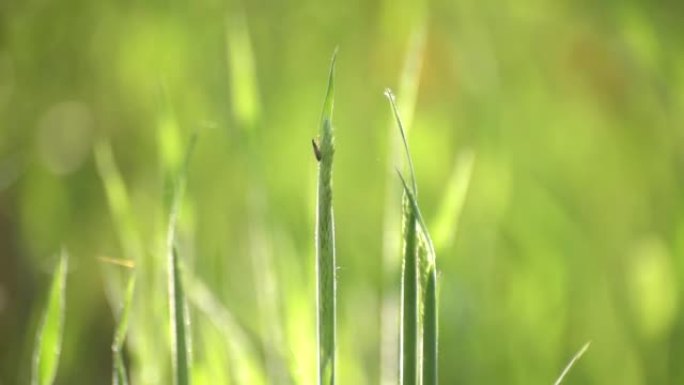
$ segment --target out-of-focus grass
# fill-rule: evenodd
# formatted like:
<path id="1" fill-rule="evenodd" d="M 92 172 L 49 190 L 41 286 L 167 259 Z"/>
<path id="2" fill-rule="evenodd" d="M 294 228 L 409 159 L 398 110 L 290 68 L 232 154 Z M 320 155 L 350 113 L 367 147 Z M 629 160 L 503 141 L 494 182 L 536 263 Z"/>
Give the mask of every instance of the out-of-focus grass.
<path id="1" fill-rule="evenodd" d="M 127 385 L 129 384 L 127 371 L 123 356 L 123 350 L 129 323 L 130 313 L 134 296 L 135 286 L 135 276 L 134 272 L 129 279 L 125 294 L 124 301 L 119 314 L 112 345 L 113 375 L 113 385 Z"/>
<path id="2" fill-rule="evenodd" d="M 297 384 L 315 379 L 315 280 L 311 242 L 315 204 L 315 168 L 309 140 L 319 118 L 316 109 L 329 48 L 340 45 L 336 93 L 337 150 L 335 160 L 335 211 L 340 298 L 338 304 L 338 373 L 345 382 L 377 384 L 380 376 L 380 333 L 397 338 L 381 319 L 379 299 L 398 278 L 382 279 L 384 206 L 392 207 L 399 228 L 399 193 L 390 156 L 386 105 L 379 93 L 390 84 L 415 112 L 410 137 L 420 192 L 420 205 L 439 252 L 440 377 L 441 383 L 513 384 L 548 383 L 567 360 L 567 353 L 592 338 L 592 350 L 572 369 L 567 382 L 677 385 L 684 376 L 681 310 L 684 244 L 681 167 L 684 90 L 681 7 L 677 2 L 556 3 L 522 0 L 515 7 L 465 1 L 329 3 L 298 1 L 291 3 L 151 2 L 122 5 L 114 0 L 45 2 L 4 1 L 0 7 L 0 296 L 0 382 L 28 383 L 35 328 L 30 315 L 42 313 L 44 304 L 38 300 L 52 268 L 47 259 L 64 245 L 70 252 L 67 319 L 56 383 L 97 383 L 111 374 L 111 337 L 115 324 L 106 305 L 98 256 L 135 260 L 137 279 L 124 355 L 132 383 L 171 384 L 165 257 L 168 182 L 181 162 L 185 140 L 198 126 L 203 138 L 192 164 L 177 238 L 187 273 L 199 279 L 253 340 L 257 370 L 286 367 Z M 220 356 L 231 357 L 231 348 L 202 311 L 196 311 L 193 326 L 197 378 L 240 378 Z M 425 11 L 423 58 L 415 100 L 399 84 L 418 9 Z M 98 178 L 102 142 L 107 145 L 124 195 Z M 254 260 L 254 240 L 264 240 L 273 278 L 268 288 Z M 462 183 L 468 163 L 457 159 L 469 150 L 475 155 L 469 184 Z M 114 293 L 112 304 L 122 304 L 125 285 L 112 278 Z M 122 211 L 110 200 L 126 195 Z M 396 193 L 395 205 L 386 198 L 387 190 Z M 235 54 L 244 46 L 251 59 Z M 258 209 L 249 208 L 258 192 Z M 272 331 L 282 327 L 282 342 Z"/>
<path id="3" fill-rule="evenodd" d="M 33 354 L 31 381 L 31 385 L 50 385 L 54 383 L 57 372 L 62 346 L 65 317 L 66 289 L 68 258 L 66 251 L 62 251 L 59 260 L 54 272 L 52 284 L 49 291 L 43 317 L 36 335 L 35 346 Z"/>

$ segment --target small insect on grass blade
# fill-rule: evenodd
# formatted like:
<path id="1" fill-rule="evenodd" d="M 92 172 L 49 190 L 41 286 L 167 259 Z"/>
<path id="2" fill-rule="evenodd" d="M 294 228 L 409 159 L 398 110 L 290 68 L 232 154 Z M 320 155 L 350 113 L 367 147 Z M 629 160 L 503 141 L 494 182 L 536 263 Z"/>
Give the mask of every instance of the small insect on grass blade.
<path id="1" fill-rule="evenodd" d="M 63 251 L 55 271 L 49 294 L 48 300 L 42 320 L 37 333 L 36 343 L 33 354 L 31 384 L 34 385 L 49 385 L 53 383 L 56 375 L 61 350 L 64 324 L 65 298 L 67 268 L 68 262 L 68 255 Z"/>
<path id="2" fill-rule="evenodd" d="M 135 275 L 133 274 L 130 278 L 127 286 L 123 306 L 121 312 L 120 312 L 112 345 L 113 361 L 113 385 L 128 385 L 128 379 L 122 351 L 127 333 L 135 286 Z"/>
<path id="3" fill-rule="evenodd" d="M 332 169 L 334 150 L 334 143 L 332 123 L 334 84 L 334 72 L 336 56 L 336 51 L 333 55 L 329 74 L 327 91 L 323 107 L 320 130 L 320 143 L 316 152 L 318 163 L 318 171 L 316 233 L 317 315 L 318 363 L 319 372 L 318 379 L 318 385 L 331 385 L 335 383 L 336 317 L 336 271 L 334 229 L 334 218 L 332 202 Z"/>

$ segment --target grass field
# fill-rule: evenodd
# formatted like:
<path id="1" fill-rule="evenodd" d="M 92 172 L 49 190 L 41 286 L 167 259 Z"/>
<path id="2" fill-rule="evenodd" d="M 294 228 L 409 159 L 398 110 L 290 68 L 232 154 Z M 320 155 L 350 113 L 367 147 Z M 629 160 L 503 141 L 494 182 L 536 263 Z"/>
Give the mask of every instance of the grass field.
<path id="1" fill-rule="evenodd" d="M 478 384 L 681 384 L 684 380 L 684 284 L 684 145 L 684 8 L 677 3 L 550 1 L 525 0 L 519 3 L 451 1 L 345 2 L 221 2 L 22 1 L 8 0 L 0 8 L 0 385 L 15 384 Z"/>

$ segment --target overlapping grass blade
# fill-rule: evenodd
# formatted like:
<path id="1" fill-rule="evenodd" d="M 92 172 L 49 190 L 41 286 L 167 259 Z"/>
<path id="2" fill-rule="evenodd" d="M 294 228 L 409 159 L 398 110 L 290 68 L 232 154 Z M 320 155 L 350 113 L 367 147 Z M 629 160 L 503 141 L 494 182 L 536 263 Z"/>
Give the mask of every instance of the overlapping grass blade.
<path id="1" fill-rule="evenodd" d="M 234 316 L 198 277 L 190 277 L 188 284 L 188 297 L 190 301 L 201 313 L 205 315 L 208 319 L 223 336 L 228 346 L 230 371 L 238 384 L 248 384 L 259 385 L 267 383 L 264 368 L 260 363 L 256 338 L 252 338 L 241 324 L 236 320 Z"/>
<path id="2" fill-rule="evenodd" d="M 418 331 L 419 314 L 418 291 L 417 252 L 416 214 L 412 206 L 404 204 L 403 241 L 402 270 L 401 303 L 401 329 L 400 350 L 401 354 L 400 375 L 400 384 L 405 385 L 417 385 L 419 329 Z"/>
<path id="3" fill-rule="evenodd" d="M 113 360 L 113 385 L 128 385 L 128 378 L 122 352 L 126 336 L 128 329 L 129 319 L 135 287 L 135 273 L 130 278 L 127 286 L 123 306 L 119 316 L 112 346 Z"/>
<path id="4" fill-rule="evenodd" d="M 196 135 L 193 135 L 187 147 L 184 162 L 176 178 L 169 220 L 167 238 L 168 278 L 168 286 L 171 330 L 172 352 L 173 380 L 175 385 L 190 385 L 191 350 L 190 323 L 189 311 L 187 306 L 182 274 L 178 253 L 175 245 L 176 227 L 184 190 L 187 170 L 196 139 Z"/>
<path id="5" fill-rule="evenodd" d="M 402 138 L 412 184 L 412 188 L 407 184 L 400 172 L 398 172 L 404 188 L 404 244 L 402 288 L 402 325 L 401 358 L 402 366 L 400 370 L 401 383 L 405 385 L 418 383 L 418 377 L 422 385 L 432 385 L 437 383 L 437 345 L 438 331 L 436 259 L 435 249 L 417 202 L 417 183 L 407 139 L 392 90 L 387 89 L 385 93 L 389 100 Z"/>
<path id="6" fill-rule="evenodd" d="M 403 185 L 405 195 L 408 202 L 409 210 L 413 211 L 417 226 L 416 234 L 419 242 L 419 249 L 418 255 L 424 258 L 418 280 L 421 289 L 420 302 L 422 318 L 421 327 L 418 334 L 418 345 L 422 347 L 422 352 L 417 361 L 421 363 L 420 374 L 422 385 L 432 385 L 437 384 L 438 378 L 438 359 L 437 355 L 438 333 L 437 285 L 436 266 L 436 257 L 434 246 L 421 213 L 415 196 L 399 171 L 399 177 Z"/>
<path id="7" fill-rule="evenodd" d="M 554 383 L 554 385 L 560 385 L 564 378 L 570 370 L 574 365 L 576 361 L 580 359 L 588 349 L 591 344 L 591 341 L 589 341 L 574 355 L 570 361 L 566 366 L 558 378 Z"/>
<path id="8" fill-rule="evenodd" d="M 68 256 L 66 252 L 62 251 L 59 262 L 55 270 L 44 314 L 36 336 L 36 343 L 33 354 L 31 381 L 31 385 L 49 385 L 53 383 L 56 375 L 62 344 L 65 313 L 66 280 L 68 261 Z"/>
<path id="9" fill-rule="evenodd" d="M 396 279 L 400 273 L 401 265 L 396 256 L 401 252 L 399 248 L 401 235 L 395 230 L 401 226 L 402 214 L 396 209 L 399 205 L 401 195 L 393 188 L 395 180 L 394 169 L 396 165 L 402 163 L 402 145 L 395 134 L 394 122 L 390 127 L 388 151 L 388 186 L 385 201 L 383 232 L 383 277 L 381 321 L 380 325 L 381 343 L 380 351 L 381 359 L 380 377 L 382 385 L 394 385 L 398 383 L 399 348 L 397 337 L 400 323 L 397 311 L 399 307 L 399 292 L 396 287 Z M 398 107 L 405 132 L 409 131 L 412 123 L 417 98 L 426 40 L 426 27 L 425 20 L 421 18 L 414 26 L 399 82 L 398 92 L 400 96 Z"/>
<path id="10" fill-rule="evenodd" d="M 334 101 L 334 74 L 336 55 L 336 51 L 332 57 L 325 100 L 323 106 L 319 138 L 321 144 L 315 145 L 318 159 L 318 185 L 316 233 L 317 313 L 318 363 L 319 372 L 318 377 L 318 385 L 330 385 L 335 383 L 336 317 L 336 273 L 334 227 L 334 218 L 332 202 L 332 168 L 334 152 L 334 143 L 332 121 L 332 117 Z"/>

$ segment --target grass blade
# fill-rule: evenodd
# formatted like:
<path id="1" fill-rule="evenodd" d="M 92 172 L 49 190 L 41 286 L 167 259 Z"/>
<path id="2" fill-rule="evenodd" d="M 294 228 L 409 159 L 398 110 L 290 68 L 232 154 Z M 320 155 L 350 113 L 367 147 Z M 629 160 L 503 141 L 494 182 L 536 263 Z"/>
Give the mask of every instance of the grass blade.
<path id="1" fill-rule="evenodd" d="M 422 362 L 421 371 L 422 385 L 433 385 L 438 383 L 438 359 L 437 355 L 438 341 L 438 326 L 437 297 L 436 288 L 437 284 L 436 269 L 436 256 L 434 246 L 419 208 L 415 197 L 402 175 L 398 172 L 399 177 L 403 185 L 405 196 L 408 202 L 409 210 L 413 211 L 418 228 L 416 239 L 420 237 L 419 248 L 423 250 L 418 255 L 424 255 L 424 261 L 419 261 L 421 268 L 419 283 L 422 289 L 422 329 L 418 337 L 422 343 L 422 354 L 419 360 Z"/>
<path id="2" fill-rule="evenodd" d="M 413 163 L 410 154 L 407 137 L 402 122 L 393 92 L 389 88 L 385 90 L 385 95 L 388 99 L 390 103 L 397 125 L 400 131 L 407 161 L 409 166 L 409 174 L 411 178 L 413 188 L 413 192 L 417 197 L 417 185 Z"/>
<path id="3" fill-rule="evenodd" d="M 62 251 L 59 262 L 56 268 L 50 290 L 47 306 L 37 334 L 36 343 L 33 355 L 31 385 L 49 385 L 53 383 L 56 375 L 61 350 L 64 321 L 66 279 L 68 260 L 68 256 L 65 251 Z"/>
<path id="4" fill-rule="evenodd" d="M 560 385 L 562 381 L 569 371 L 574 365 L 576 361 L 584 355 L 584 354 L 588 349 L 591 343 L 591 341 L 589 341 L 575 354 L 567 365 L 562 372 L 556 381 L 555 381 L 554 385 Z"/>
<path id="5" fill-rule="evenodd" d="M 336 318 L 336 272 L 334 230 L 334 218 L 332 202 L 332 167 L 334 151 L 332 120 L 332 116 L 334 100 L 334 72 L 336 56 L 336 51 L 332 58 L 326 95 L 321 120 L 318 170 L 316 234 L 317 316 L 318 362 L 319 371 L 318 375 L 319 385 L 331 385 L 335 383 Z"/>
<path id="6" fill-rule="evenodd" d="M 191 350 L 190 325 L 189 311 L 187 305 L 181 268 L 177 250 L 175 246 L 176 226 L 185 186 L 185 180 L 190 159 L 196 142 L 197 137 L 194 133 L 186 149 L 184 161 L 176 177 L 174 192 L 170 210 L 167 238 L 168 268 L 168 284 L 171 330 L 173 377 L 174 385 L 190 385 Z"/>
<path id="7" fill-rule="evenodd" d="M 422 380 L 422 385 L 436 385 L 438 376 L 438 358 L 437 354 L 438 332 L 437 295 L 436 291 L 437 279 L 435 266 L 432 264 L 428 271 L 426 283 L 424 290 L 423 329 Z"/>
<path id="8" fill-rule="evenodd" d="M 380 352 L 381 356 L 380 379 L 382 385 L 393 385 L 398 383 L 399 349 L 397 338 L 400 322 L 398 309 L 400 305 L 399 298 L 400 293 L 395 286 L 396 279 L 401 273 L 401 263 L 396 257 L 400 253 L 401 235 L 395 230 L 401 226 L 402 214 L 395 209 L 401 203 L 400 196 L 394 188 L 388 188 L 386 192 L 383 231 L 383 276 L 381 320 L 380 324 L 381 344 Z M 402 117 L 402 126 L 406 134 L 410 129 L 413 119 L 417 98 L 426 40 L 426 21 L 422 18 L 414 24 L 408 49 L 406 53 L 399 83 L 398 92 L 400 96 L 400 102 L 397 109 Z M 394 187 L 394 179 L 393 170 L 396 165 L 402 163 L 401 153 L 406 149 L 394 134 L 394 124 L 392 124 L 388 144 L 388 186 Z"/>
<path id="9" fill-rule="evenodd" d="M 113 385 L 128 385 L 128 378 L 126 372 L 125 364 L 123 360 L 123 356 L 122 351 L 128 329 L 129 319 L 135 287 L 135 275 L 132 275 L 129 280 L 126 290 L 123 307 L 119 316 L 112 346 L 113 360 Z"/>
<path id="10" fill-rule="evenodd" d="M 188 287 L 189 300 L 216 328 L 223 335 L 228 346 L 229 354 L 228 366 L 230 371 L 235 371 L 235 377 L 236 383 L 241 384 L 259 385 L 267 383 L 264 368 L 260 365 L 256 337 L 250 336 L 244 327 L 238 322 L 233 314 L 220 301 L 200 279 L 190 276 Z"/>
<path id="11" fill-rule="evenodd" d="M 170 267 L 169 288 L 171 312 L 172 341 L 173 369 L 174 385 L 186 385 L 190 384 L 190 338 L 189 334 L 190 324 L 188 311 L 185 299 L 185 294 L 181 274 L 177 250 L 173 248 L 170 258 Z"/>
<path id="12" fill-rule="evenodd" d="M 471 180 L 473 167 L 475 162 L 475 156 L 473 150 L 467 150 L 458 155 L 456 160 L 444 194 L 438 210 L 438 216 L 433 225 L 435 245 L 437 249 L 442 250 L 451 243 L 458 229 L 458 225 L 465 202 Z"/>
<path id="13" fill-rule="evenodd" d="M 401 296 L 401 326 L 400 349 L 401 354 L 400 375 L 400 385 L 413 385 L 417 383 L 418 358 L 418 322 L 419 318 L 418 307 L 418 287 L 417 252 L 416 217 L 414 208 L 405 202 L 404 207 L 403 257 Z"/>

